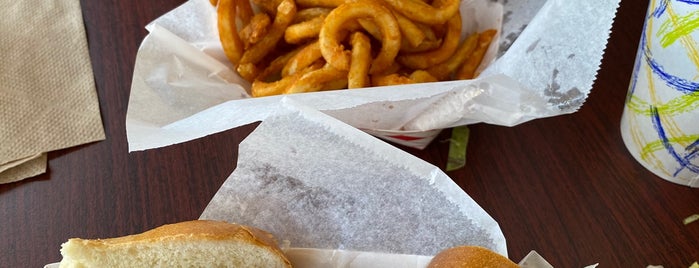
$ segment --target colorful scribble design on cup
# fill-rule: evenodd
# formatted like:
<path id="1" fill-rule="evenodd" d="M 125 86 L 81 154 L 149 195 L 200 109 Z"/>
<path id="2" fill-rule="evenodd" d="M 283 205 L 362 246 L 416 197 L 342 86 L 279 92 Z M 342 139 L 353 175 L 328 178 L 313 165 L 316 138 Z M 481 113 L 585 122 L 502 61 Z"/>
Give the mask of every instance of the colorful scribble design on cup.
<path id="1" fill-rule="evenodd" d="M 658 176 L 677 183 L 699 188 L 699 81 L 699 46 L 696 41 L 699 36 L 699 0 L 651 0 L 638 51 L 622 120 L 622 136 L 630 151 L 639 162 Z"/>

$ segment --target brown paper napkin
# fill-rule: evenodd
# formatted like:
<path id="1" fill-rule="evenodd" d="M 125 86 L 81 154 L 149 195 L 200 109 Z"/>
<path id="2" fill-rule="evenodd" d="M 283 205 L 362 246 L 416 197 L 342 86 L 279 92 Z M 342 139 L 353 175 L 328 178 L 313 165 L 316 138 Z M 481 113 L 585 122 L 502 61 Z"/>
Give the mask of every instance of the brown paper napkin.
<path id="1" fill-rule="evenodd" d="M 0 49 L 2 53 L 0 59 L 0 183 L 4 183 L 16 181 L 43 173 L 46 169 L 46 152 L 65 148 L 104 139 L 104 135 L 89 56 L 79 0 L 62 0 L 58 1 L 0 1 Z"/>

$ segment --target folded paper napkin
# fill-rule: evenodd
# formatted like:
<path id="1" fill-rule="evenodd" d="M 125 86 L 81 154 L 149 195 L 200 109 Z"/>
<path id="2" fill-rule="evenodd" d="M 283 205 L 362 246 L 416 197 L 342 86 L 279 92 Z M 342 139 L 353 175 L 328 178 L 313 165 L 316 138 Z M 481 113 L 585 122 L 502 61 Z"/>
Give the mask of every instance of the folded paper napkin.
<path id="1" fill-rule="evenodd" d="M 64 0 L 62 1 L 0 1 L 0 8 L 0 49 L 2 53 L 0 60 L 0 183 L 6 183 L 25 179 L 45 172 L 47 163 L 47 152 L 105 139 L 88 51 L 86 37 L 79 0 Z"/>

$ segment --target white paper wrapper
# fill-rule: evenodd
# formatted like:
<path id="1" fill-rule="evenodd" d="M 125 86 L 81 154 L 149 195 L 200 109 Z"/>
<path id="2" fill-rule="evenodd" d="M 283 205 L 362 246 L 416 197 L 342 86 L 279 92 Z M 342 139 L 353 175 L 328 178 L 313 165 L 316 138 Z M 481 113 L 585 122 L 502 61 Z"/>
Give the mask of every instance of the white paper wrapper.
<path id="1" fill-rule="evenodd" d="M 436 167 L 354 128 L 311 108 L 298 105 L 292 99 L 284 99 L 277 105 L 279 113 L 267 118 L 240 144 L 237 168 L 224 183 L 201 215 L 201 219 L 223 220 L 255 226 L 270 232 L 279 240 L 290 241 L 290 247 L 330 249 L 398 254 L 431 255 L 447 247 L 464 244 L 484 246 L 507 256 L 504 237 L 495 221 L 453 181 Z"/>
<path id="2" fill-rule="evenodd" d="M 441 129 L 480 122 L 510 126 L 534 119 L 575 112 L 581 106 L 590 90 L 600 63 L 619 0 L 589 1 L 537 0 L 500 2 L 484 0 L 463 0 L 461 9 L 466 27 L 464 33 L 491 28 L 501 29 L 501 36 L 491 47 L 484 61 L 481 77 L 474 80 L 298 94 L 288 97 L 380 137 L 418 134 L 406 144 L 420 148 L 427 144 Z M 149 149 L 186 141 L 264 119 L 274 110 L 281 96 L 251 99 L 245 89 L 250 86 L 237 76 L 221 51 L 216 25 L 215 9 L 205 0 L 191 0 L 148 25 L 149 35 L 144 39 L 137 56 L 126 122 L 129 151 Z"/>

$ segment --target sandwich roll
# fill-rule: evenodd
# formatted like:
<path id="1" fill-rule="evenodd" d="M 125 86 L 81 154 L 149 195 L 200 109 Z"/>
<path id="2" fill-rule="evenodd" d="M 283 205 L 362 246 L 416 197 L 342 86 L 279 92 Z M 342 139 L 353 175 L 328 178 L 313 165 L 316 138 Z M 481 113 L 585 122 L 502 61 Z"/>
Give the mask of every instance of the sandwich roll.
<path id="1" fill-rule="evenodd" d="M 63 257 L 59 267 L 217 267 L 291 267 L 290 262 L 278 246 L 277 241 L 270 233 L 253 227 L 219 221 L 195 220 L 165 225 L 139 234 L 105 239 L 88 239 L 72 238 L 61 245 L 61 253 Z"/>
<path id="2" fill-rule="evenodd" d="M 517 268 L 519 266 L 507 258 L 495 252 L 483 247 L 477 246 L 456 246 L 442 251 L 435 255 L 426 268 Z"/>

